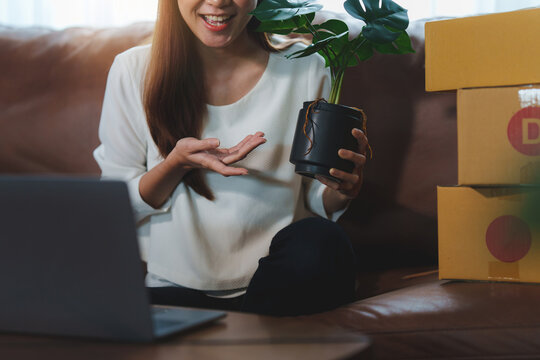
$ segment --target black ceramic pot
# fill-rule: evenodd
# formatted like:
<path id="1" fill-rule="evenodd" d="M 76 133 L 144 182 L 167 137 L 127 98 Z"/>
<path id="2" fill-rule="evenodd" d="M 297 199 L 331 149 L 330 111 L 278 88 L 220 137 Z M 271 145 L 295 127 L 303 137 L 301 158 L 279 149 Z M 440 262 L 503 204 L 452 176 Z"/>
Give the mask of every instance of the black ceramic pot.
<path id="1" fill-rule="evenodd" d="M 295 172 L 304 176 L 313 177 L 318 174 L 336 181 L 329 173 L 330 168 L 335 168 L 351 173 L 354 167 L 354 162 L 342 159 L 338 155 L 338 150 L 342 148 L 358 152 L 358 142 L 351 133 L 353 128 L 362 129 L 363 121 L 362 113 L 358 110 L 350 107 L 322 102 L 305 102 L 299 113 L 289 161 L 295 165 Z M 306 123 L 306 113 L 309 109 L 308 120 Z"/>

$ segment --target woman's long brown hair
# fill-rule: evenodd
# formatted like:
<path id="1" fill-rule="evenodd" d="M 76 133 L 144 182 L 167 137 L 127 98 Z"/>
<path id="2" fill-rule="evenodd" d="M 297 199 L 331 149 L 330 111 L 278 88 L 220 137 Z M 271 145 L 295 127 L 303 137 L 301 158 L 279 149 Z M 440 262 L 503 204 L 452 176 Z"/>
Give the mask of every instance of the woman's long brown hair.
<path id="1" fill-rule="evenodd" d="M 165 158 L 174 148 L 178 140 L 187 137 L 194 137 L 200 139 L 203 131 L 203 119 L 206 114 L 207 99 L 203 71 L 197 50 L 195 37 L 186 24 L 182 17 L 178 8 L 177 0 L 160 0 L 158 14 L 152 44 L 150 61 L 148 66 L 144 85 L 143 102 L 149 128 L 153 139 L 161 155 Z M 214 200 L 214 196 L 200 169 L 193 169 L 184 176 L 183 181 L 187 187 L 191 187 L 194 191 L 210 200 Z M 253 17 L 248 26 L 248 32 L 265 50 L 275 51 L 266 34 L 253 31 L 259 23 Z"/>

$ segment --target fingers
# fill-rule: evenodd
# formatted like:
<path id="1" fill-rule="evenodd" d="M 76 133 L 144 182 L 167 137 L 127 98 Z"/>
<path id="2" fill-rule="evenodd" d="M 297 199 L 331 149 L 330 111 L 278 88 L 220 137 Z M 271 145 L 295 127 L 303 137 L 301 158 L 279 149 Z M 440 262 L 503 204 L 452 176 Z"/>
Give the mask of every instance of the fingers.
<path id="1" fill-rule="evenodd" d="M 230 167 L 225 164 L 215 156 L 210 154 L 204 153 L 197 153 L 192 156 L 191 160 L 199 165 L 198 167 L 207 169 L 218 173 L 224 176 L 234 176 L 247 175 L 248 173 L 247 169 L 242 168 Z"/>
<path id="2" fill-rule="evenodd" d="M 192 166 L 198 168 L 204 168 L 218 173 L 224 176 L 232 176 L 245 175 L 248 173 L 247 169 L 229 166 L 227 166 L 246 157 L 255 148 L 266 142 L 263 132 L 258 132 L 254 134 L 246 136 L 240 143 L 229 149 L 219 148 L 220 141 L 216 138 L 209 138 L 201 140 L 194 138 L 184 138 L 178 141 L 177 145 L 186 156 L 187 162 Z"/>
<path id="3" fill-rule="evenodd" d="M 316 179 L 328 187 L 346 196 L 347 198 L 352 199 L 358 196 L 362 183 L 362 170 L 366 162 L 366 151 L 369 145 L 368 140 L 364 133 L 359 129 L 356 128 L 352 130 L 352 135 L 357 139 L 358 145 L 358 152 L 345 149 L 340 149 L 338 152 L 338 156 L 343 159 L 353 162 L 355 166 L 352 174 L 335 168 L 329 169 L 329 174 L 337 180 L 335 181 L 323 176 L 315 175 Z"/>
<path id="4" fill-rule="evenodd" d="M 325 177 L 320 175 L 315 175 L 315 178 L 322 183 L 327 186 L 333 189 L 334 190 L 338 191 L 340 187 L 340 184 Z"/>
<path id="5" fill-rule="evenodd" d="M 249 141 L 253 136 L 254 135 L 248 135 L 239 143 L 233 147 L 229 149 L 224 149 L 229 153 L 235 152 L 237 151 Z"/>
<path id="6" fill-rule="evenodd" d="M 357 139 L 359 146 L 359 153 L 365 155 L 369 143 L 368 140 L 363 131 L 355 127 L 352 131 L 352 135 Z"/>
<path id="7" fill-rule="evenodd" d="M 340 149 L 338 152 L 338 156 L 343 159 L 348 160 L 354 163 L 356 168 L 360 168 L 364 166 L 366 162 L 366 156 L 362 154 L 358 153 L 348 150 L 344 149 Z"/>
<path id="8" fill-rule="evenodd" d="M 359 182 L 360 180 L 360 176 L 356 174 L 353 174 L 349 173 L 333 168 L 329 170 L 329 172 L 331 176 L 332 176 L 340 180 L 341 180 L 340 186 L 337 190 L 350 190 L 354 188 Z"/>
<path id="9" fill-rule="evenodd" d="M 353 199 L 357 197 L 359 193 L 361 186 L 362 181 L 360 175 L 352 174 L 335 169 L 330 169 L 329 173 L 341 182 L 331 180 L 323 176 L 317 175 L 314 177 L 329 188 L 344 195 L 348 199 Z"/>
<path id="10" fill-rule="evenodd" d="M 236 150 L 230 152 L 230 154 L 222 159 L 223 163 L 227 164 L 231 164 L 241 160 L 245 158 L 249 153 L 259 146 L 265 143 L 267 140 L 263 136 L 265 135 L 261 132 L 258 132 L 247 140 L 245 139 L 241 142 L 241 146 L 235 146 Z"/>
<path id="11" fill-rule="evenodd" d="M 210 170 L 212 170 L 226 177 L 231 176 L 241 176 L 246 175 L 248 174 L 248 170 L 244 168 L 240 168 L 228 166 L 218 161 L 215 167 L 210 168 Z"/>
<path id="12" fill-rule="evenodd" d="M 256 134 L 246 136 L 242 141 L 233 147 L 230 148 L 229 151 L 231 153 L 238 151 L 250 140 L 254 137 L 264 137 L 264 133 L 259 131 L 260 132 L 254 133 Z"/>
<path id="13" fill-rule="evenodd" d="M 216 149 L 220 144 L 219 139 L 215 138 L 210 138 L 199 140 L 195 138 L 183 138 L 177 142 L 177 146 L 181 146 L 189 153 L 193 154 L 194 153 Z"/>

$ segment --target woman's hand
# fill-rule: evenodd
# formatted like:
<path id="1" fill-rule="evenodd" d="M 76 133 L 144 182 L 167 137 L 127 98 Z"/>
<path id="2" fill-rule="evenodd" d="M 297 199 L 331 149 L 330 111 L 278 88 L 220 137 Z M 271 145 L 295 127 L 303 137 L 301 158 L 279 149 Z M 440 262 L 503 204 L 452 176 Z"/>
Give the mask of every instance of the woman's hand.
<path id="1" fill-rule="evenodd" d="M 247 169 L 229 166 L 243 159 L 252 151 L 266 141 L 262 132 L 258 132 L 254 134 L 246 136 L 240 143 L 230 148 L 219 148 L 220 143 L 217 138 L 209 138 L 201 140 L 194 138 L 184 138 L 178 141 L 175 147 L 166 159 L 170 161 L 174 161 L 177 165 L 186 170 L 197 168 L 209 169 L 218 173 L 224 176 L 232 176 L 245 175 L 249 172 Z"/>
<path id="2" fill-rule="evenodd" d="M 339 194 L 339 197 L 346 201 L 356 198 L 360 191 L 363 179 L 363 170 L 366 160 L 366 150 L 368 146 L 368 140 L 364 133 L 360 130 L 356 128 L 352 130 L 352 135 L 357 139 L 358 145 L 358 152 L 356 152 L 344 149 L 341 149 L 337 152 L 340 158 L 354 162 L 354 168 L 351 174 L 334 168 L 330 169 L 330 175 L 342 181 L 339 183 L 318 175 L 316 177 L 319 181 Z"/>
<path id="3" fill-rule="evenodd" d="M 220 140 L 213 138 L 199 140 L 195 138 L 184 138 L 178 141 L 175 147 L 165 160 L 143 175 L 139 183 L 139 192 L 144 201 L 154 208 L 158 208 L 163 205 L 188 171 L 195 168 L 203 168 L 212 170 L 225 176 L 247 175 L 247 169 L 228 166 L 239 161 L 247 156 L 254 149 L 267 141 L 261 131 L 253 135 L 249 135 L 238 144 L 231 148 L 218 148 Z"/>

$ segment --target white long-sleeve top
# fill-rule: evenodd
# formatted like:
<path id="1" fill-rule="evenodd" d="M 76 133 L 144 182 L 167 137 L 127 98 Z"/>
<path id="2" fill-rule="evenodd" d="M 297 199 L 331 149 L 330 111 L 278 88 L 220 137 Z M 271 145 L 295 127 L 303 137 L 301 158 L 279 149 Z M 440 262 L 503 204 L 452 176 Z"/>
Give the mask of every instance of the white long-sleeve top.
<path id="1" fill-rule="evenodd" d="M 247 135 L 260 131 L 264 132 L 267 141 L 234 166 L 246 167 L 250 173 L 246 176 L 226 177 L 210 171 L 205 172 L 208 183 L 215 195 L 215 201 L 210 201 L 180 183 L 163 207 L 156 210 L 144 202 L 139 193 L 139 181 L 144 174 L 163 160 L 150 134 L 142 104 L 143 83 L 151 46 L 141 46 L 129 50 L 117 56 L 109 72 L 99 130 L 101 144 L 94 152 L 94 156 L 101 168 L 103 178 L 122 179 L 127 182 L 133 208 L 139 224 L 138 231 L 142 257 L 147 261 L 149 273 L 175 284 L 201 290 L 223 290 L 245 288 L 256 270 L 259 258 L 267 256 L 271 239 L 279 230 L 312 212 L 326 218 L 322 195 L 325 186 L 318 182 L 306 179 L 294 173 L 294 166 L 288 161 L 298 113 L 304 102 L 327 96 L 330 88 L 330 78 L 323 59 L 317 55 L 295 60 L 287 60 L 282 53 L 271 53 L 264 73 L 254 88 L 236 103 L 223 106 L 207 105 L 208 113 L 202 138 L 217 137 L 223 147 L 232 147 Z M 341 211 L 331 216 L 335 219 L 341 215 Z M 299 50 L 296 44 L 290 51 Z"/>

